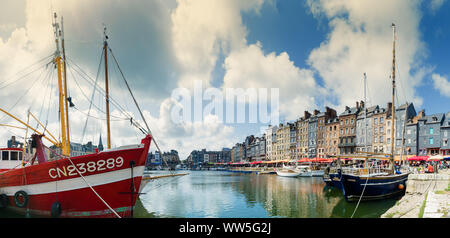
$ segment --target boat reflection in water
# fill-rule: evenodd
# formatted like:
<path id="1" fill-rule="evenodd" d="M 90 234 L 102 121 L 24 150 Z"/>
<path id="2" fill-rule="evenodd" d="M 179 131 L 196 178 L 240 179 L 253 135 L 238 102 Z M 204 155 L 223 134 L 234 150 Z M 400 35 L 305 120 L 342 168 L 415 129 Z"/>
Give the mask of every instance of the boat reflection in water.
<path id="1" fill-rule="evenodd" d="M 199 218 L 207 217 L 230 218 L 238 217 L 249 218 L 283 217 L 306 218 L 351 217 L 357 203 L 349 203 L 345 201 L 341 190 L 326 186 L 321 177 L 308 177 L 288 178 L 275 175 L 253 175 L 214 171 L 189 171 L 189 175 L 181 177 L 163 179 L 150 183 L 142 190 L 143 194 L 139 197 L 143 206 L 152 216 L 161 217 L 176 217 Z M 360 204 L 354 217 L 379 217 L 395 203 L 395 199 L 386 199 L 381 201 L 366 202 Z M 140 209 L 136 208 L 136 213 Z"/>

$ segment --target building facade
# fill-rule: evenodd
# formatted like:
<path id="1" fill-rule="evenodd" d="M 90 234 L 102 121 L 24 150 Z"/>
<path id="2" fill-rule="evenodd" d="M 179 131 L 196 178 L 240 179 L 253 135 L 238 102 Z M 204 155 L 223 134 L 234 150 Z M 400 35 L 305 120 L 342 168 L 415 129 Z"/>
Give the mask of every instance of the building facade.
<path id="1" fill-rule="evenodd" d="M 375 153 L 387 153 L 388 142 L 387 141 L 388 135 L 387 121 L 390 115 L 391 109 L 392 111 L 391 104 L 392 103 L 388 103 L 387 108 L 384 108 L 378 107 L 373 113 L 371 121 L 372 125 L 372 151 Z"/>
<path id="2" fill-rule="evenodd" d="M 320 112 L 317 116 L 317 156 L 320 157 L 325 157 L 326 155 L 326 148 L 328 147 L 326 143 L 326 135 L 328 127 L 326 125 L 329 120 L 337 117 L 336 112 L 333 108 L 325 107 L 325 111 L 324 112 Z"/>
<path id="3" fill-rule="evenodd" d="M 402 105 L 395 109 L 395 135 L 394 152 L 398 155 L 407 153 L 405 145 L 405 135 L 407 122 L 417 115 L 416 111 L 414 107 L 413 103 L 406 103 Z M 401 148 L 403 148 L 403 153 L 401 149 Z"/>
<path id="4" fill-rule="evenodd" d="M 335 155 L 339 154 L 339 149 L 338 145 L 339 141 L 339 119 L 336 117 L 332 119 L 328 119 L 328 120 L 325 125 L 324 143 L 325 145 L 324 150 L 325 157 L 327 157 L 331 155 Z"/>
<path id="5" fill-rule="evenodd" d="M 443 156 L 450 155 L 450 139 L 449 141 L 450 135 L 450 113 L 449 111 L 446 115 L 445 113 L 445 117 L 441 126 L 441 143 L 440 154 L 445 155 Z"/>
<path id="6" fill-rule="evenodd" d="M 339 115 L 339 120 L 340 126 L 339 142 L 338 146 L 341 154 L 352 154 L 356 152 L 356 123 L 357 115 L 359 111 L 359 102 L 356 102 L 356 107 L 350 108 L 346 105 L 345 111 Z"/>
<path id="7" fill-rule="evenodd" d="M 266 159 L 269 160 L 274 160 L 273 149 L 273 143 L 276 142 L 276 136 L 277 128 L 279 127 L 270 125 L 266 131 L 265 135 L 266 151 Z"/>
<path id="8" fill-rule="evenodd" d="M 320 112 L 318 110 L 314 110 L 313 114 L 308 120 L 308 158 L 313 158 L 317 156 L 317 148 L 318 150 L 317 143 L 317 134 L 318 122 L 318 118 L 317 116 Z"/>
<path id="9" fill-rule="evenodd" d="M 437 114 L 429 115 L 422 118 L 418 120 L 419 124 L 419 133 L 418 138 L 419 136 L 418 145 L 419 150 L 418 153 L 420 155 L 434 155 L 440 153 L 441 141 L 441 137 L 440 130 L 442 125 L 444 121 L 444 113 L 439 113 Z"/>
<path id="10" fill-rule="evenodd" d="M 372 143 L 373 143 L 372 139 L 379 139 L 379 137 L 373 138 L 373 118 L 374 112 L 380 107 L 377 105 L 368 108 L 362 100 L 359 105 L 360 109 L 357 115 L 356 126 L 356 152 L 373 152 Z M 378 130 L 377 133 L 378 136 Z"/>
<path id="11" fill-rule="evenodd" d="M 297 137 L 297 153 L 299 158 L 304 158 L 308 156 L 308 126 L 309 122 L 308 122 L 311 115 L 308 111 L 304 111 L 304 116 L 300 118 L 296 121 Z"/>

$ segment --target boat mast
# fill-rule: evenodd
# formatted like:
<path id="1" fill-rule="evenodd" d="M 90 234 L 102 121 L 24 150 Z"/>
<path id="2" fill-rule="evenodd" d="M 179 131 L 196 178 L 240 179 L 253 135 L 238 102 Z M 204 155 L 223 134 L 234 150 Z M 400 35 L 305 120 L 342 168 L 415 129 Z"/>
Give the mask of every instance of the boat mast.
<path id="1" fill-rule="evenodd" d="M 367 112 L 366 107 L 367 109 L 366 92 L 366 73 L 364 73 L 364 106 L 363 110 L 365 110 L 364 116 L 365 115 L 364 119 L 365 127 L 365 141 L 364 145 L 366 153 L 367 152 L 369 152 L 367 147 L 368 143 L 367 138 Z"/>
<path id="2" fill-rule="evenodd" d="M 395 131 L 395 33 L 396 33 L 395 29 L 395 25 L 396 24 L 392 23 L 393 37 L 393 53 L 392 72 L 392 121 L 391 140 L 391 156 L 390 163 L 391 169 L 393 169 L 394 159 L 394 143 L 395 137 L 394 139 L 395 134 L 394 129 Z"/>
<path id="3" fill-rule="evenodd" d="M 110 124 L 109 105 L 109 94 L 108 75 L 108 70 L 107 51 L 108 46 L 107 41 L 108 37 L 106 34 L 106 25 L 104 28 L 104 50 L 105 70 L 105 88 L 106 108 L 106 112 L 107 132 L 107 149 L 111 149 L 111 145 L 110 128 Z"/>
<path id="4" fill-rule="evenodd" d="M 67 143 L 67 147 L 68 153 L 70 156 L 70 143 L 69 124 L 69 116 L 68 107 L 67 88 L 66 68 L 66 58 L 65 51 L 64 36 L 64 32 L 63 17 L 61 17 L 61 33 L 62 31 L 61 38 L 62 49 L 63 59 L 63 68 L 64 88 L 64 94 L 65 108 L 65 112 L 66 116 L 65 116 Z"/>
<path id="5" fill-rule="evenodd" d="M 61 72 L 62 71 L 61 66 L 61 53 L 59 47 L 59 39 L 61 36 L 61 32 L 59 29 L 59 25 L 56 20 L 57 20 L 56 12 L 54 15 L 54 20 L 53 24 L 55 37 L 56 48 L 55 57 L 55 63 L 57 68 L 58 78 L 59 101 L 60 124 L 61 128 L 61 134 L 62 140 L 60 146 L 62 151 L 62 155 L 66 156 L 70 156 L 70 152 L 68 148 L 70 148 L 67 135 L 66 115 L 65 106 L 66 97 L 63 90 L 63 82 Z"/>

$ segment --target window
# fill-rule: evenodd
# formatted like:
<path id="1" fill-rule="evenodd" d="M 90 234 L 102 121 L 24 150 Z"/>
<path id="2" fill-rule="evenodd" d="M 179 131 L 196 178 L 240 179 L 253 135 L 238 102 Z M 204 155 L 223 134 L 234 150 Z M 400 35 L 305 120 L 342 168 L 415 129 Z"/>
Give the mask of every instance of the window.
<path id="1" fill-rule="evenodd" d="M 18 152 L 14 151 L 15 152 L 11 151 L 11 155 L 10 153 L 11 157 L 10 160 L 18 160 Z"/>
<path id="2" fill-rule="evenodd" d="M 344 124 L 348 125 L 348 119 L 346 119 L 346 123 Z"/>
<path id="3" fill-rule="evenodd" d="M 434 144 L 434 140 L 432 139 L 435 139 L 431 137 L 430 139 L 429 137 L 429 143 L 430 145 Z"/>
<path id="4" fill-rule="evenodd" d="M 411 129 L 408 129 L 407 132 L 408 135 L 411 134 Z"/>
<path id="5" fill-rule="evenodd" d="M 2 160 L 9 160 L 9 151 L 2 151 Z"/>
<path id="6" fill-rule="evenodd" d="M 380 141 L 378 142 L 382 143 L 384 138 L 382 137 L 384 136 L 380 136 Z"/>
<path id="7" fill-rule="evenodd" d="M 384 118 L 382 117 L 380 117 L 380 124 L 384 122 Z"/>
<path id="8" fill-rule="evenodd" d="M 434 128 L 430 128 L 429 133 L 430 131 L 430 135 L 432 135 L 434 132 Z"/>
<path id="9" fill-rule="evenodd" d="M 382 125 L 379 129 L 379 132 L 382 133 L 383 133 L 384 129 L 384 127 Z"/>
<path id="10" fill-rule="evenodd" d="M 374 118 L 374 125 L 377 125 L 378 123 L 378 118 Z"/>

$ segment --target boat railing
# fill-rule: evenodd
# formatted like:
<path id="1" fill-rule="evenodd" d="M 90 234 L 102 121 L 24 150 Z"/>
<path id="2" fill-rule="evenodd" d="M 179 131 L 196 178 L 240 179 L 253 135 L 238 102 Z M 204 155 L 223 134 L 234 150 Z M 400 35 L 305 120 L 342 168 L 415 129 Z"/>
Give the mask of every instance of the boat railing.
<path id="1" fill-rule="evenodd" d="M 346 167 L 342 167 L 341 169 L 342 173 L 346 174 L 355 175 L 365 175 L 378 174 L 389 173 L 390 171 L 389 169 L 381 167 L 372 167 L 368 168 L 366 167 L 360 168 Z M 338 168 L 330 168 L 330 173 L 338 173 Z"/>

